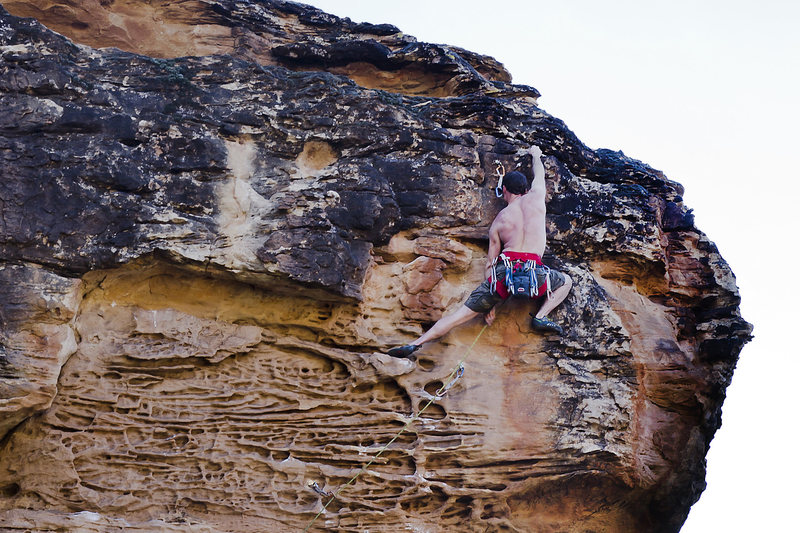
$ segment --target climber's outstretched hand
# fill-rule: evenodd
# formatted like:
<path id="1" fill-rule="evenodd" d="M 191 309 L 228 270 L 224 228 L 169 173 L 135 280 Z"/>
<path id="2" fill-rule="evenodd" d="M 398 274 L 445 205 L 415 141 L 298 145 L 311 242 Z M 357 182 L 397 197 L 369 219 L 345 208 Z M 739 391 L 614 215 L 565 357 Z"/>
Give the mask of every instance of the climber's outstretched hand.
<path id="1" fill-rule="evenodd" d="M 495 318 L 495 309 L 494 307 L 487 313 L 486 313 L 484 318 L 487 325 L 491 326 Z"/>

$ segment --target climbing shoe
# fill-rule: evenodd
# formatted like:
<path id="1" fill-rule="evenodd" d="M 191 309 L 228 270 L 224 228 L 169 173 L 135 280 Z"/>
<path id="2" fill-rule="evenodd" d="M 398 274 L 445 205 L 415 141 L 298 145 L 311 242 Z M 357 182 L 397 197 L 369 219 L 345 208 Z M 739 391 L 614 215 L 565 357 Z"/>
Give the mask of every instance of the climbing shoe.
<path id="1" fill-rule="evenodd" d="M 531 326 L 534 331 L 545 333 L 555 333 L 559 335 L 563 335 L 564 333 L 563 329 L 558 325 L 550 320 L 546 318 L 538 318 L 531 314 L 532 317 L 531 322 Z"/>
<path id="2" fill-rule="evenodd" d="M 419 349 L 421 348 L 421 345 L 408 344 L 403 346 L 393 348 L 387 351 L 387 354 L 393 357 L 402 358 L 410 358 L 411 355 Z"/>

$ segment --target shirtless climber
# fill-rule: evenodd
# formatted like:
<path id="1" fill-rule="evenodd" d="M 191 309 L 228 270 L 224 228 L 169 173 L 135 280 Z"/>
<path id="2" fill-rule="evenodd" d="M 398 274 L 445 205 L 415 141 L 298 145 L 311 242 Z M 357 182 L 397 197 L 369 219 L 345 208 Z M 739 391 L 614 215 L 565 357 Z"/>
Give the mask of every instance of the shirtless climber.
<path id="1" fill-rule="evenodd" d="M 495 218 L 489 230 L 489 245 L 486 269 L 488 279 L 475 289 L 464 304 L 455 312 L 442 318 L 429 330 L 410 344 L 390 349 L 387 353 L 394 357 L 408 358 L 426 342 L 440 338 L 453 328 L 470 320 L 479 314 L 484 313 L 486 323 L 491 325 L 495 317 L 495 306 L 509 295 L 509 287 L 516 295 L 525 294 L 532 298 L 546 298 L 530 323 L 535 331 L 563 334 L 563 329 L 545 316 L 563 301 L 571 290 L 572 280 L 568 275 L 546 267 L 541 262 L 546 243 L 545 220 L 546 209 L 545 202 L 546 191 L 542 153 L 538 146 L 533 146 L 531 150 L 534 178 L 528 191 L 526 177 L 516 170 L 501 177 L 503 199 L 508 203 Z"/>

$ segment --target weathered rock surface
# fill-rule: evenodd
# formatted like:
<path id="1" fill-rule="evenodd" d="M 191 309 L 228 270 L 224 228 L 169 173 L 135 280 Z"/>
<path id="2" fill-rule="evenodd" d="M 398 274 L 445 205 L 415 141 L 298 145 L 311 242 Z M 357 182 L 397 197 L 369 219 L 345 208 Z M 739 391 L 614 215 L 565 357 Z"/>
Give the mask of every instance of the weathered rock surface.
<path id="1" fill-rule="evenodd" d="M 448 47 L 417 42 L 389 25 L 356 24 L 289 2 L 9 1 L 2 4 L 17 15 L 34 16 L 64 36 L 0 10 L 0 395 L 0 526 L 6 530 L 263 531 L 303 530 L 326 500 L 308 487 L 334 491 L 354 475 L 434 394 L 481 329 L 470 323 L 422 351 L 416 365 L 380 354 L 385 347 L 407 341 L 464 298 L 483 275 L 487 225 L 501 206 L 493 196 L 495 164 L 529 169 L 528 145 L 538 143 L 547 155 L 549 263 L 573 276 L 576 288 L 555 316 L 569 332 L 562 340 L 529 333 L 526 302 L 508 302 L 473 350 L 464 377 L 328 508 L 313 528 L 350 531 L 677 531 L 704 487 L 704 457 L 719 422 L 724 392 L 751 327 L 738 314 L 739 297 L 732 272 L 682 203 L 682 186 L 619 152 L 589 150 L 558 120 L 537 107 L 535 88 L 516 86 L 497 61 Z"/>

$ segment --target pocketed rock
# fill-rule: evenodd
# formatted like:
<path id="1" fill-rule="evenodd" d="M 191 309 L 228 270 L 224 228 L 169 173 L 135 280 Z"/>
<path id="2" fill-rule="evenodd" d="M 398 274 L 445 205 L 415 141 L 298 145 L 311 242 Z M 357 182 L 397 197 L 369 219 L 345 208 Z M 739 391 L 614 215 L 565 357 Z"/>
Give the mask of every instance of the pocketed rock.
<path id="1" fill-rule="evenodd" d="M 750 337 L 751 326 L 741 318 L 735 277 L 713 243 L 695 225 L 678 183 L 620 152 L 587 149 L 561 121 L 537 107 L 537 90 L 515 84 L 497 60 L 452 47 L 418 42 L 392 26 L 354 23 L 303 5 L 275 0 L 166 2 L 4 1 L 0 15 L 0 360 L 0 528 L 11 531 L 302 531 L 329 500 L 312 488 L 331 493 L 346 483 L 444 386 L 457 362 L 468 354 L 465 374 L 320 515 L 314 531 L 678 531 L 704 487 L 705 459 L 740 350 Z M 467 354 L 482 325 L 476 320 L 417 352 L 416 362 L 385 357 L 385 348 L 411 341 L 444 312 L 457 306 L 485 275 L 488 224 L 502 206 L 493 193 L 497 164 L 530 172 L 529 145 L 542 146 L 548 182 L 548 264 L 574 278 L 573 292 L 551 317 L 567 330 L 563 338 L 533 334 L 528 326 L 531 302 L 509 301 Z"/>

